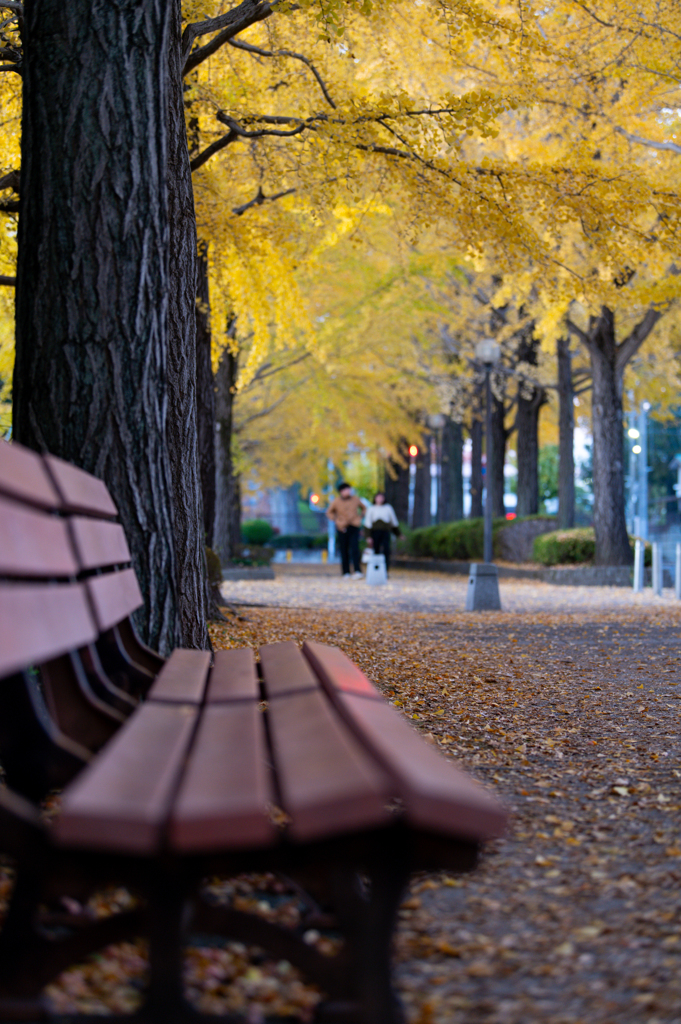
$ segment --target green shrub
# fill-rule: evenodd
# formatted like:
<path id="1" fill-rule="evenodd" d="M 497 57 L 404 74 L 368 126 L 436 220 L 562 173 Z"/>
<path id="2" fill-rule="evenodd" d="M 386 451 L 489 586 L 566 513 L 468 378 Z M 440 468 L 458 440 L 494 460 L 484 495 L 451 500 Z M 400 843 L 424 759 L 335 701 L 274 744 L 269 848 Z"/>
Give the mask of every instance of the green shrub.
<path id="1" fill-rule="evenodd" d="M 243 566 L 265 566 L 269 565 L 274 555 L 274 550 L 271 546 L 267 546 L 251 544 L 242 544 L 236 546 L 232 561 L 232 565 Z"/>
<path id="2" fill-rule="evenodd" d="M 533 547 L 534 560 L 548 566 L 559 564 L 573 564 L 593 561 L 595 553 L 595 538 L 593 528 L 586 527 L 556 531 L 544 534 L 535 539 Z"/>
<path id="3" fill-rule="evenodd" d="M 592 562 L 595 556 L 595 536 L 593 528 L 588 527 L 556 531 L 541 535 L 535 539 L 533 548 L 534 560 L 548 566 L 559 564 L 575 564 Z M 652 563 L 652 545 L 646 541 L 644 551 L 644 565 L 649 567 Z M 630 538 L 630 544 L 633 552 L 635 538 Z"/>
<path id="4" fill-rule="evenodd" d="M 481 517 L 414 529 L 405 534 L 405 543 L 399 545 L 405 553 L 419 557 L 425 557 L 466 561 L 479 560 L 483 559 L 484 521 Z M 493 521 L 493 541 L 497 532 L 509 522 L 502 518 Z"/>
<path id="5" fill-rule="evenodd" d="M 254 519 L 243 522 L 241 529 L 241 536 L 243 543 L 260 546 L 266 545 L 274 535 L 274 530 L 270 523 L 263 519 Z"/>
<path id="6" fill-rule="evenodd" d="M 326 547 L 328 542 L 328 536 L 325 534 L 300 534 L 280 535 L 273 537 L 270 542 L 271 546 L 280 549 L 290 549 L 301 550 L 322 549 Z"/>

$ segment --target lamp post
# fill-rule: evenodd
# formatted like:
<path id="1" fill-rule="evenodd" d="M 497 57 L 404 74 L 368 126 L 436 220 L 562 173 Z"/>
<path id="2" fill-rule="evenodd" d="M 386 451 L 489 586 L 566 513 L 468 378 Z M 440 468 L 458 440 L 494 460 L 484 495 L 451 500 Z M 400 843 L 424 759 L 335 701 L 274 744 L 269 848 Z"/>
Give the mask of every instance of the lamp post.
<path id="1" fill-rule="evenodd" d="M 484 338 L 476 346 L 476 359 L 483 364 L 485 372 L 486 412 L 485 440 L 486 458 L 485 477 L 486 481 L 484 509 L 483 564 L 471 563 L 465 610 L 501 610 L 497 567 L 493 564 L 492 487 L 493 460 L 492 453 L 492 412 L 491 371 L 500 354 L 500 346 L 491 338 Z"/>
<path id="2" fill-rule="evenodd" d="M 476 358 L 484 365 L 485 371 L 486 414 L 485 439 L 486 465 L 485 469 L 486 487 L 484 510 L 484 525 L 483 558 L 485 563 L 491 563 L 493 559 L 492 514 L 492 487 L 493 465 L 492 442 L 492 412 L 491 371 L 500 354 L 500 347 L 492 338 L 484 338 L 476 346 Z"/>

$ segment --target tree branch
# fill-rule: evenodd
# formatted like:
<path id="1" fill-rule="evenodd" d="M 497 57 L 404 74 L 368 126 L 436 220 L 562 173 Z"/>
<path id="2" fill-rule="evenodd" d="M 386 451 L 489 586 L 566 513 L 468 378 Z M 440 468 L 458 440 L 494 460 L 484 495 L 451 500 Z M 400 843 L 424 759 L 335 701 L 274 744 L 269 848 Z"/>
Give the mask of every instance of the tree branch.
<path id="1" fill-rule="evenodd" d="M 267 202 L 273 202 L 296 192 L 297 188 L 291 188 L 266 197 L 259 186 L 258 192 L 254 198 L 243 205 L 233 208 L 232 211 L 236 216 L 241 216 L 250 208 L 261 205 Z"/>
<path id="2" fill-rule="evenodd" d="M 681 154 L 681 145 L 671 142 L 657 142 L 646 139 L 638 135 L 631 133 L 620 127 L 615 127 L 615 132 L 622 135 L 631 142 L 657 150 L 669 151 L 677 154 Z"/>
<path id="3" fill-rule="evenodd" d="M 17 0 L 0 0 L 0 9 L 7 9 L 11 10 L 20 15 L 23 15 L 24 11 L 24 7 L 22 3 Z"/>
<path id="4" fill-rule="evenodd" d="M 645 341 L 665 311 L 650 306 L 641 322 L 637 324 L 626 338 L 616 347 L 616 370 L 619 375 L 623 373 L 627 364 Z"/>
<path id="5" fill-rule="evenodd" d="M 574 333 L 585 346 L 589 352 L 593 352 L 593 343 L 587 332 L 584 331 L 568 318 L 566 320 L 566 326 L 569 332 Z"/>
<path id="6" fill-rule="evenodd" d="M 183 34 L 182 42 L 183 46 L 184 74 L 192 70 L 218 50 L 224 44 L 250 26 L 267 18 L 273 13 L 272 4 L 263 0 L 243 0 L 238 6 L 220 16 L 188 25 Z M 197 38 L 214 32 L 219 33 L 210 42 L 192 52 L 192 48 Z"/>
<path id="7" fill-rule="evenodd" d="M 11 213 L 18 212 L 20 208 L 19 200 L 10 200 L 4 201 L 0 200 L 0 212 L 7 213 Z"/>
<path id="8" fill-rule="evenodd" d="M 334 109 L 336 109 L 336 105 L 330 95 L 324 82 L 316 68 L 305 55 L 286 50 L 268 51 L 242 41 L 232 39 L 228 42 L 231 46 L 254 54 L 266 57 L 284 56 L 299 60 L 307 66 L 314 76 L 328 104 Z"/>
<path id="9" fill-rule="evenodd" d="M 15 287 L 16 285 L 16 278 L 11 276 L 0 275 L 0 286 Z"/>
<path id="10" fill-rule="evenodd" d="M 211 158 L 215 154 L 225 148 L 233 142 L 237 141 L 240 137 L 238 133 L 230 129 L 226 135 L 215 141 L 190 161 L 190 170 L 193 172 L 197 170 Z"/>

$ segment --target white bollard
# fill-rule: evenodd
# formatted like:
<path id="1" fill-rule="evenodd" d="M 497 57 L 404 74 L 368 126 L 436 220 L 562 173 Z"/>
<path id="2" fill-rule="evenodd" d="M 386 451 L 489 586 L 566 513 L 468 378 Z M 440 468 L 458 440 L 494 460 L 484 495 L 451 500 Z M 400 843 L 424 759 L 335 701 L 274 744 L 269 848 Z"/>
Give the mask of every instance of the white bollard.
<path id="1" fill-rule="evenodd" d="M 370 585 L 378 585 L 387 583 L 387 575 L 385 557 L 384 553 L 372 554 L 367 562 L 366 583 Z"/>
<path id="2" fill-rule="evenodd" d="M 663 582 L 662 573 L 662 548 L 660 542 L 653 542 L 652 547 L 652 581 L 653 593 L 658 596 L 662 596 L 662 586 Z"/>
<path id="3" fill-rule="evenodd" d="M 638 593 L 643 591 L 644 547 L 643 543 L 640 539 L 636 539 L 635 544 L 635 554 L 633 584 L 633 592 Z"/>
<path id="4" fill-rule="evenodd" d="M 677 543 L 675 550 L 675 595 L 677 599 L 681 599 L 681 543 Z"/>

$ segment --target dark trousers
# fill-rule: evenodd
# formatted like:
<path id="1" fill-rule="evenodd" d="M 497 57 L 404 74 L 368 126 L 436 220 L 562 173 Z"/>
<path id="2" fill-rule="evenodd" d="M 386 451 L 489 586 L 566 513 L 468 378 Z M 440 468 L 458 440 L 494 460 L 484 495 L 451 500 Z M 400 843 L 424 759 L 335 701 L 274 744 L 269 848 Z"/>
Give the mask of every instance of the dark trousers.
<path id="1" fill-rule="evenodd" d="M 386 530 L 372 529 L 371 532 L 374 554 L 384 553 L 387 572 L 389 568 L 391 543 L 391 530 Z"/>
<path id="2" fill-rule="evenodd" d="M 340 550 L 342 565 L 342 573 L 347 575 L 350 571 L 350 562 L 352 561 L 354 571 L 360 571 L 360 563 L 359 544 L 360 530 L 358 526 L 349 525 L 344 532 L 338 531 L 337 536 Z"/>

